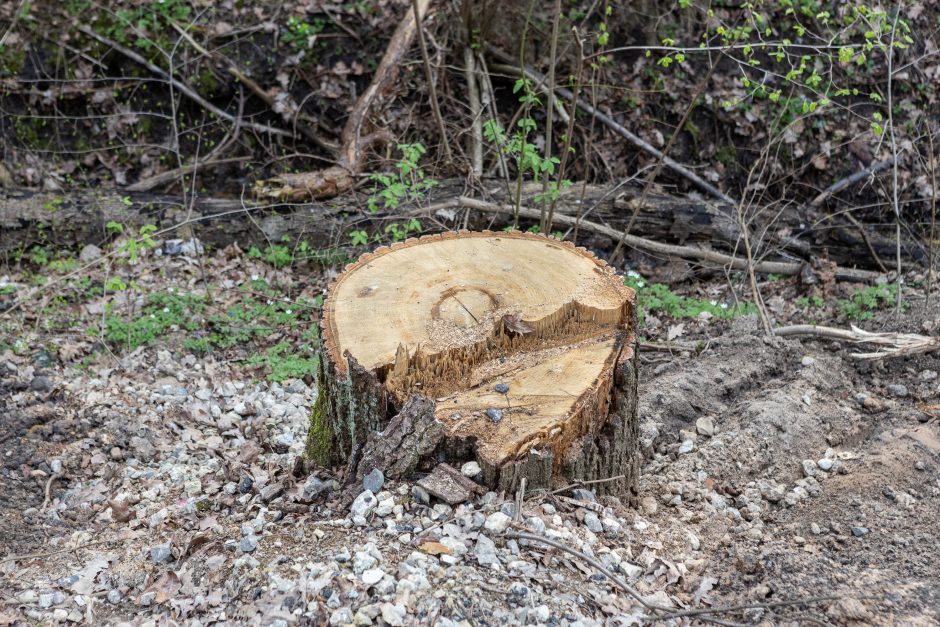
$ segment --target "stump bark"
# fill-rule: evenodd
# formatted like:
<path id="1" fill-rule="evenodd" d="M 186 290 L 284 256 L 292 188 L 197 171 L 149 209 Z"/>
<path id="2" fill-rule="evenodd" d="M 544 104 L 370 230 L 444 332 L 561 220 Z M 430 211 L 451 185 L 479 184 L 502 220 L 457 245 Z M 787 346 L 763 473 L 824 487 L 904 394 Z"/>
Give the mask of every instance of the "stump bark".
<path id="1" fill-rule="evenodd" d="M 453 232 L 406 241 L 365 255 L 346 269 L 330 288 L 323 307 L 319 394 L 311 418 L 308 453 L 321 464 L 347 464 L 346 482 L 355 481 L 376 466 L 394 478 L 445 460 L 454 467 L 473 459 L 481 465 L 483 483 L 496 490 L 513 490 L 523 476 L 529 488 L 549 488 L 561 482 L 608 480 L 597 484 L 598 491 L 622 494 L 634 490 L 638 471 L 636 398 L 637 384 L 635 293 L 604 263 L 583 249 L 544 236 L 525 233 Z"/>

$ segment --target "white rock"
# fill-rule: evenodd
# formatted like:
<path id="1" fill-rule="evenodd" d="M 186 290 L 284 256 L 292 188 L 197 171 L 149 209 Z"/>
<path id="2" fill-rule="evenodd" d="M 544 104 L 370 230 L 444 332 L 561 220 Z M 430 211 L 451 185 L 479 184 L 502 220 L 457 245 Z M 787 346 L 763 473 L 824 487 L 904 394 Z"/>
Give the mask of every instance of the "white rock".
<path id="1" fill-rule="evenodd" d="M 367 585 L 373 585 L 379 582 L 385 575 L 384 571 L 380 569 L 368 569 L 362 572 L 361 578 L 362 582 Z"/>
<path id="2" fill-rule="evenodd" d="M 462 541 L 458 539 L 446 536 L 440 539 L 440 544 L 441 544 L 451 550 L 452 555 L 457 557 L 465 555 L 468 551 L 466 544 Z"/>
<path id="3" fill-rule="evenodd" d="M 821 470 L 825 471 L 829 471 L 833 466 L 834 462 L 830 459 L 827 458 L 823 458 L 817 461 L 817 465 Z"/>
<path id="4" fill-rule="evenodd" d="M 407 612 L 404 606 L 400 604 L 384 603 L 381 608 L 383 620 L 391 626 L 394 627 L 401 627 L 404 625 L 407 618 Z"/>
<path id="5" fill-rule="evenodd" d="M 377 500 L 374 495 L 370 490 L 366 490 L 359 494 L 353 502 L 350 509 L 352 516 L 366 517 L 377 505 Z"/>
<path id="6" fill-rule="evenodd" d="M 461 473 L 465 476 L 469 478 L 473 478 L 480 474 L 482 470 L 478 463 L 474 461 L 470 461 L 462 465 L 461 469 Z"/>
<path id="7" fill-rule="evenodd" d="M 510 517 L 501 512 L 495 512 L 488 516 L 484 524 L 484 528 L 489 531 L 496 533 L 503 533 L 509 525 L 511 521 Z"/>
<path id="8" fill-rule="evenodd" d="M 376 516 L 383 517 L 388 516 L 394 509 L 395 503 L 393 498 L 387 498 L 386 500 L 380 501 L 375 509 Z"/>
<path id="9" fill-rule="evenodd" d="M 713 420 L 709 417 L 699 417 L 696 422 L 696 430 L 698 434 L 709 437 L 713 436 L 715 432 L 715 428 Z"/>

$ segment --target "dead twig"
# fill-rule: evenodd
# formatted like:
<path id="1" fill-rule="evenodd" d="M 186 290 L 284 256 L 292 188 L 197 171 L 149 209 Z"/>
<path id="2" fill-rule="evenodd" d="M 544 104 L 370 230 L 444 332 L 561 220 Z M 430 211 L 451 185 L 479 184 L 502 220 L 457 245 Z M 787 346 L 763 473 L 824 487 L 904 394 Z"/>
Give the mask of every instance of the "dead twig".
<path id="1" fill-rule="evenodd" d="M 561 5 L 561 0 L 555 0 L 554 15 L 551 39 L 549 67 L 547 79 L 548 83 L 546 88 L 551 97 L 546 99 L 546 120 L 544 153 L 546 161 L 551 161 L 553 147 L 552 143 L 553 137 L 554 111 L 554 90 L 556 85 L 555 70 L 556 63 L 559 22 L 562 10 Z M 550 225 L 548 219 L 548 202 L 549 176 L 544 176 L 542 184 L 542 213 L 540 221 L 540 233 L 550 233 Z"/>
<path id="2" fill-rule="evenodd" d="M 44 492 L 44 499 L 42 504 L 39 511 L 44 511 L 47 507 L 51 499 L 51 488 L 54 481 L 61 476 L 61 473 L 53 473 L 48 479 L 45 485 Z"/>
<path id="3" fill-rule="evenodd" d="M 858 359 L 875 359 L 906 356 L 927 353 L 940 349 L 940 337 L 890 332 L 875 333 L 865 331 L 853 325 L 849 330 L 823 326 L 807 325 L 794 325 L 774 329 L 776 336 L 794 336 L 807 335 L 821 338 L 839 340 L 857 344 L 882 347 L 880 351 L 865 353 L 852 353 L 851 357 Z"/>
<path id="4" fill-rule="evenodd" d="M 273 110 L 277 111 L 278 105 L 273 96 L 265 90 L 227 58 L 223 58 L 228 72 L 247 87 Z M 312 128 L 316 126 L 316 122 L 298 110 L 297 116 L 309 125 L 301 125 L 297 128 L 306 137 L 319 147 L 333 154 L 338 149 L 337 145 L 325 141 L 316 134 Z M 172 21 L 173 28 L 194 48 L 202 54 L 210 58 L 219 56 L 207 50 L 201 45 L 183 28 Z"/>
<path id="5" fill-rule="evenodd" d="M 373 76 L 371 83 L 354 104 L 341 135 L 341 147 L 338 152 L 336 165 L 318 171 L 295 173 L 285 173 L 271 179 L 256 182 L 253 191 L 256 195 L 281 201 L 302 201 L 312 199 L 334 197 L 353 188 L 359 175 L 365 167 L 366 153 L 373 144 L 389 142 L 393 137 L 387 129 L 380 129 L 369 132 L 369 121 L 374 107 L 378 101 L 390 93 L 419 26 L 417 16 L 426 16 L 430 0 L 418 0 L 418 11 L 408 10 L 402 17 Z"/>
<path id="6" fill-rule="evenodd" d="M 623 474 L 612 477 L 586 481 L 577 481 L 561 488 L 549 492 L 544 496 L 556 495 L 572 489 L 588 485 L 592 485 L 610 482 L 620 480 L 626 478 Z"/>
<path id="7" fill-rule="evenodd" d="M 872 258 L 875 262 L 881 272 L 887 273 L 888 271 L 882 262 L 879 256 L 873 246 L 864 227 L 852 214 L 850 210 L 844 213 L 846 218 L 859 232 Z"/>
<path id="8" fill-rule="evenodd" d="M 515 497 L 513 516 L 513 521 L 518 523 L 521 519 L 522 511 L 522 506 L 525 497 L 526 479 L 524 476 L 520 481 L 520 485 Z"/>
<path id="9" fill-rule="evenodd" d="M 737 270 L 746 270 L 749 262 L 745 259 L 705 249 L 660 243 L 633 235 L 628 235 L 623 239 L 626 245 L 644 251 L 668 256 L 707 262 Z M 793 276 L 801 272 L 803 264 L 796 262 L 762 261 L 752 264 L 755 272 Z M 874 272 L 849 268 L 838 267 L 835 272 L 836 279 L 858 282 L 872 282 L 884 275 Z M 489 213 L 514 212 L 515 206 L 499 205 L 461 196 L 458 201 L 461 206 Z M 580 227 L 618 240 L 623 233 L 608 226 L 581 219 Z M 539 219 L 540 214 L 538 210 L 526 207 L 520 207 L 519 216 L 535 220 Z M 554 219 L 558 224 L 574 226 L 578 222 L 577 218 L 559 213 Z"/>
<path id="10" fill-rule="evenodd" d="M 180 177 L 187 175 L 200 168 L 217 165 L 249 161 L 253 158 L 249 156 L 241 156 L 221 159 L 217 159 L 200 162 L 194 162 L 172 170 L 167 171 L 139 181 L 125 188 L 128 192 L 148 192 L 155 188 L 168 183 L 174 182 Z"/>

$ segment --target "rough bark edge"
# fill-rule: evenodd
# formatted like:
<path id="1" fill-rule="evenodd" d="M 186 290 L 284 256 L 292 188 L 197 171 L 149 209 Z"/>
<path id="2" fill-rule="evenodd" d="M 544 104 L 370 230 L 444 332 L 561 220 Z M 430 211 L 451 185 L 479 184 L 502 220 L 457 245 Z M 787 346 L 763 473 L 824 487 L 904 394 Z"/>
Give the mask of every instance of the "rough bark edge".
<path id="1" fill-rule="evenodd" d="M 357 444 L 365 443 L 372 432 L 381 430 L 387 422 L 388 403 L 384 389 L 375 374 L 362 367 L 352 356 L 347 353 L 348 367 L 340 370 L 327 352 L 321 348 L 319 352 L 318 395 L 310 417 L 306 450 L 308 457 L 325 466 L 334 466 L 346 463 L 353 454 Z"/>
<path id="2" fill-rule="evenodd" d="M 563 464 L 563 473 L 569 481 L 605 479 L 622 475 L 624 479 L 596 484 L 594 489 L 598 492 L 611 494 L 622 497 L 626 496 L 632 501 L 636 499 L 640 464 L 638 407 L 638 361 L 635 334 L 631 332 L 623 348 L 614 373 L 615 383 L 612 389 L 611 408 L 609 418 L 594 436 L 584 436 L 570 447 Z"/>
<path id="3" fill-rule="evenodd" d="M 324 350 L 330 357 L 330 361 L 336 364 L 339 372 L 344 372 L 338 346 L 335 341 L 335 333 L 331 321 L 332 306 L 337 289 L 352 271 L 386 254 L 423 243 L 470 237 L 499 237 L 524 239 L 552 243 L 559 246 L 566 247 L 592 261 L 600 271 L 614 278 L 622 280 L 613 268 L 585 248 L 541 234 L 516 231 L 505 232 L 460 230 L 452 231 L 412 238 L 387 246 L 383 246 L 360 256 L 358 260 L 345 266 L 344 270 L 329 287 L 323 304 L 320 324 Z"/>

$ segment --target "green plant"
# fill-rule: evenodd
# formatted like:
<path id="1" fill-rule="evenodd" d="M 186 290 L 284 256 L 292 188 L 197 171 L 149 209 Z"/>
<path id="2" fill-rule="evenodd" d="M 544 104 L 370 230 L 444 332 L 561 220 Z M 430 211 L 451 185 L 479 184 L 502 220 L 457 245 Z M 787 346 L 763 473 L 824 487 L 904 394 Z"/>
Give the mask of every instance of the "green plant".
<path id="1" fill-rule="evenodd" d="M 871 319 L 877 310 L 892 306 L 897 301 L 899 288 L 897 284 L 885 284 L 864 287 L 857 290 L 847 299 L 839 299 L 838 304 L 839 311 L 849 319 L 862 321 Z M 909 303 L 902 303 L 903 308 L 909 308 Z"/>
<path id="2" fill-rule="evenodd" d="M 256 246 L 251 246 L 247 253 L 248 257 L 265 261 L 278 269 L 289 265 L 294 261 L 294 256 L 290 248 L 285 245 L 274 244 L 266 247 L 263 251 Z"/>
<path id="3" fill-rule="evenodd" d="M 426 151 L 425 147 L 419 143 L 401 144 L 397 146 L 402 155 L 395 165 L 398 174 L 375 174 L 370 178 L 376 183 L 373 194 L 366 203 L 372 213 L 376 213 L 379 209 L 392 210 L 396 209 L 402 201 L 420 201 L 430 189 L 438 184 L 436 180 L 427 178 L 423 170 L 418 164 L 421 157 Z"/>
<path id="4" fill-rule="evenodd" d="M 797 305 L 805 309 L 807 309 L 811 307 L 819 309 L 823 308 L 825 305 L 825 300 L 820 295 L 808 296 L 798 297 L 795 301 Z"/>
<path id="5" fill-rule="evenodd" d="M 752 313 L 756 313 L 756 308 L 753 303 L 748 302 L 732 305 L 714 300 L 705 300 L 686 297 L 675 294 L 668 286 L 658 283 L 649 283 L 644 278 L 634 271 L 630 271 L 625 278 L 625 284 L 637 290 L 638 304 L 638 316 L 641 327 L 645 322 L 646 316 L 651 313 L 664 314 L 674 318 L 696 318 L 703 312 L 707 312 L 717 318 L 725 320 Z"/>
<path id="6" fill-rule="evenodd" d="M 263 354 L 252 355 L 245 363 L 249 366 L 267 366 L 270 370 L 268 380 L 279 382 L 291 378 L 301 378 L 307 375 L 315 375 L 318 367 L 318 359 L 314 356 L 302 356 L 294 353 L 290 344 L 286 342 L 281 342 L 266 349 Z"/>
<path id="7" fill-rule="evenodd" d="M 154 0 L 148 4 L 143 4 L 130 8 L 117 10 L 113 14 L 113 19 L 104 30 L 104 34 L 123 44 L 131 43 L 144 52 L 153 52 L 157 49 L 170 50 L 170 40 L 163 34 L 172 31 L 172 24 L 187 24 L 192 13 L 192 7 L 183 0 Z"/>
<path id="8" fill-rule="evenodd" d="M 301 54 L 312 47 L 317 35 L 324 30 L 326 23 L 322 18 L 315 18 L 312 23 L 290 15 L 287 22 L 285 31 L 281 35 L 281 41 L 292 49 L 295 54 Z"/>

